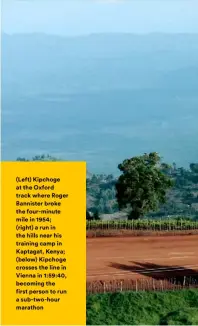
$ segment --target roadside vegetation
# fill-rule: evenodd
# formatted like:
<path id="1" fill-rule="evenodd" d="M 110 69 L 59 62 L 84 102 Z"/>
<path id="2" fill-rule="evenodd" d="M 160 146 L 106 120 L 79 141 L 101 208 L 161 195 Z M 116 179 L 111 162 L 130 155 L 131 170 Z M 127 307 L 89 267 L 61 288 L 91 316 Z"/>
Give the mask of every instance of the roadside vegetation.
<path id="1" fill-rule="evenodd" d="M 198 220 L 193 220 L 189 218 L 181 217 L 177 217 L 179 218 L 159 219 L 153 219 L 131 220 L 118 220 L 116 221 L 112 220 L 108 221 L 94 220 L 87 221 L 86 224 L 87 230 L 95 230 L 99 229 L 104 230 L 120 230 L 118 229 L 131 230 L 163 231 L 182 230 L 189 230 L 198 229 Z"/>
<path id="2" fill-rule="evenodd" d="M 110 293 L 87 296 L 87 325 L 198 325 L 198 290 L 187 290 L 164 292 L 136 292 Z"/>

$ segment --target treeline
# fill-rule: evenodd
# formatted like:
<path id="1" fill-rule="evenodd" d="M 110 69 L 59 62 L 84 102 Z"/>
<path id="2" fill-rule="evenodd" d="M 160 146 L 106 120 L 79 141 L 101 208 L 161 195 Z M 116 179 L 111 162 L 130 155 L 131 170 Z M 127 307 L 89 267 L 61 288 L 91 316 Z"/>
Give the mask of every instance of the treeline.
<path id="1" fill-rule="evenodd" d="M 146 217 L 156 217 L 178 216 L 178 215 L 198 218 L 198 163 L 191 163 L 188 170 L 182 167 L 177 167 L 175 163 L 166 171 L 162 171 L 174 180 L 174 186 L 166 193 L 166 202 L 160 205 L 156 211 L 152 211 L 146 214 Z M 115 187 L 117 179 L 110 175 L 97 175 L 93 174 L 87 181 L 87 205 L 90 212 L 98 211 L 99 214 L 113 214 L 119 211 L 118 204 L 116 198 L 116 187 Z"/>
<path id="2" fill-rule="evenodd" d="M 144 216 L 154 218 L 172 216 L 184 216 L 198 218 L 198 163 L 190 163 L 188 170 L 182 167 L 178 167 L 175 163 L 169 165 L 161 162 L 160 156 L 156 153 L 151 153 L 125 160 L 118 166 L 120 173 L 120 177 L 115 178 L 112 174 L 108 175 L 102 174 L 97 175 L 95 174 L 87 173 L 87 219 L 92 219 L 99 220 L 102 214 L 112 214 L 120 212 L 132 214 L 134 219 Z M 39 155 L 32 158 L 31 161 L 61 161 L 49 155 Z M 17 158 L 17 161 L 30 161 L 25 158 Z M 119 191 L 118 186 L 121 179 L 122 183 Z M 157 179 L 161 182 L 157 184 Z M 129 192 L 132 195 L 128 196 Z"/>

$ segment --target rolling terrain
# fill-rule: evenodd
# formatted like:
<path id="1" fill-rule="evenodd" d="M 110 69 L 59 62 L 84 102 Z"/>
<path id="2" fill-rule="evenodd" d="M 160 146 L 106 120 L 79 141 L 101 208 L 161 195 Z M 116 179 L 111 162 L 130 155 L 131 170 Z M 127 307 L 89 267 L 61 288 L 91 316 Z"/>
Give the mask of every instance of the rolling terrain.
<path id="1" fill-rule="evenodd" d="M 38 154 L 50 154 L 68 160 L 86 160 L 90 171 L 100 173 L 117 173 L 116 165 L 126 157 L 137 155 L 144 152 L 158 151 L 163 155 L 165 160 L 170 162 L 174 161 L 181 166 L 187 167 L 190 162 L 197 161 L 198 130 L 197 126 L 198 114 L 197 106 L 198 102 L 198 35 L 182 34 L 169 35 L 165 34 L 134 35 L 122 34 L 94 35 L 70 38 L 39 34 L 19 35 L 10 35 L 2 34 L 2 160 L 14 160 L 18 157 L 31 157 Z"/>

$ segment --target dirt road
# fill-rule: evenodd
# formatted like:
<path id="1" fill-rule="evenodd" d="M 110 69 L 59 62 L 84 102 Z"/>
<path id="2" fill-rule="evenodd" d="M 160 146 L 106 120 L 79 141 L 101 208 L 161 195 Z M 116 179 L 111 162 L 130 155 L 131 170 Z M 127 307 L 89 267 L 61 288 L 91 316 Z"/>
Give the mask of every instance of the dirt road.
<path id="1" fill-rule="evenodd" d="M 87 281 L 122 279 L 134 279 L 148 277 L 158 279 L 180 275 L 198 275 L 198 235 L 192 235 L 191 236 L 149 237 L 110 238 L 97 238 L 87 239 Z"/>

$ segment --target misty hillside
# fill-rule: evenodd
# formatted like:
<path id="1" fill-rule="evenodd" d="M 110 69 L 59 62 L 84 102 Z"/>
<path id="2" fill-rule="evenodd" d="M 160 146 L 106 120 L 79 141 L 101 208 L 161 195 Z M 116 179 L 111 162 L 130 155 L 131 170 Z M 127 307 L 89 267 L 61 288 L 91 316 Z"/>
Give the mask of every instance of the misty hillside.
<path id="1" fill-rule="evenodd" d="M 2 42 L 2 51 L 3 85 L 13 86 L 17 85 L 18 91 L 24 92 L 24 88 L 32 94 L 45 92 L 64 93 L 88 91 L 92 90 L 127 89 L 155 88 L 166 87 L 169 85 L 170 79 L 175 78 L 172 82 L 175 88 L 178 79 L 183 78 L 187 75 L 188 80 L 184 85 L 190 87 L 189 83 L 191 79 L 193 87 L 197 76 L 198 62 L 198 35 L 178 35 L 152 34 L 144 36 L 122 34 L 108 35 L 93 35 L 85 37 L 81 37 L 67 38 L 40 34 L 20 35 L 9 36 L 3 33 Z"/>
<path id="2" fill-rule="evenodd" d="M 178 34 L 173 35 L 163 34 L 138 35 L 122 34 L 91 35 L 86 37 L 78 37 L 70 38 L 37 34 L 9 36 L 3 33 L 2 40 L 2 68 L 3 112 L 2 117 L 3 159 L 14 159 L 19 156 L 31 156 L 41 153 L 48 153 L 58 155 L 70 160 L 86 160 L 91 171 L 111 173 L 118 162 L 126 157 L 153 150 L 162 153 L 169 162 L 174 161 L 185 166 L 192 161 L 197 161 L 198 151 L 198 35 Z"/>

